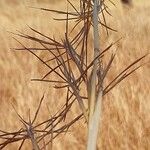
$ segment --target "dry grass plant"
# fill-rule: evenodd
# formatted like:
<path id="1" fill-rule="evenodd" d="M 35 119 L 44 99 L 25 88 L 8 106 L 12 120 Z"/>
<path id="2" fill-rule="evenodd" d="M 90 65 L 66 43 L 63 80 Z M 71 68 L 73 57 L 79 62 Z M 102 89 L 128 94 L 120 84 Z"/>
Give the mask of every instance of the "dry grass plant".
<path id="1" fill-rule="evenodd" d="M 40 78 L 31 80 L 53 83 L 55 88 L 59 90 L 63 88 L 66 93 L 66 102 L 59 111 L 40 123 L 37 120 L 44 96 L 42 98 L 33 118 L 32 120 L 29 112 L 28 121 L 24 120 L 14 107 L 15 112 L 22 123 L 24 127 L 15 132 L 1 131 L 0 137 L 3 141 L 0 145 L 1 149 L 5 148 L 8 144 L 20 141 L 20 145 L 17 149 L 22 149 L 26 140 L 30 139 L 33 149 L 37 150 L 42 149 L 46 149 L 47 145 L 52 145 L 54 139 L 59 135 L 67 132 L 73 124 L 81 119 L 87 124 L 88 135 L 87 144 L 87 150 L 95 150 L 99 126 L 102 115 L 101 104 L 105 96 L 115 87 L 121 82 L 138 69 L 148 62 L 142 62 L 148 54 L 146 54 L 138 58 L 119 73 L 106 85 L 105 82 L 107 75 L 111 69 L 112 64 L 115 60 L 116 54 L 111 52 L 112 47 L 119 41 L 115 42 L 103 49 L 101 47 L 98 24 L 102 25 L 106 30 L 106 33 L 109 34 L 110 30 L 114 30 L 106 24 L 104 13 L 110 14 L 107 6 L 104 1 L 95 0 L 93 3 L 91 0 L 80 0 L 80 8 L 77 8 L 68 0 L 68 4 L 72 7 L 73 12 L 68 8 L 66 12 L 62 11 L 43 8 L 38 8 L 38 9 L 59 14 L 64 15 L 64 18 L 54 18 L 58 21 L 66 21 L 64 37 L 62 39 L 56 40 L 56 38 L 52 38 L 37 30 L 29 26 L 30 30 L 33 31 L 36 36 L 34 36 L 18 31 L 18 33 L 13 33 L 15 39 L 21 46 L 21 48 L 14 48 L 18 51 L 27 51 L 37 58 L 43 65 L 47 67 L 49 71 Z M 73 105 L 77 100 L 81 113 L 71 120 L 65 121 L 67 116 Z M 15 37 L 17 36 L 36 43 L 36 47 L 28 47 Z M 46 59 L 38 55 L 38 51 L 45 51 Z M 93 51 L 89 49 L 89 40 L 93 39 Z M 104 64 L 104 58 L 110 55 L 110 57 Z M 70 21 L 75 22 L 74 27 L 70 26 Z M 93 38 L 91 32 L 93 27 Z M 89 56 L 89 51 L 93 57 Z M 57 78 L 52 77 L 57 75 Z M 50 59 L 47 59 L 49 55 Z"/>

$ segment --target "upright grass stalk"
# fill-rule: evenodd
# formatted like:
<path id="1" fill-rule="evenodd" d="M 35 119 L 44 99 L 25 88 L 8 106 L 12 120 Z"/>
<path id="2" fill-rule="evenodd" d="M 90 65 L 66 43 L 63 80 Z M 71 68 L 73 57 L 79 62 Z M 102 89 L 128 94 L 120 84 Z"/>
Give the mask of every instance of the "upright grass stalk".
<path id="1" fill-rule="evenodd" d="M 93 69 L 91 73 L 91 77 L 89 81 L 90 83 L 89 87 L 87 88 L 91 89 L 88 91 L 90 96 L 89 99 L 89 114 L 88 131 L 87 149 L 88 150 L 96 150 L 96 146 L 99 128 L 99 124 L 101 116 L 101 106 L 103 91 L 102 92 L 103 88 L 102 82 L 98 90 L 97 92 L 97 85 L 96 80 L 97 82 L 97 78 L 98 64 L 100 68 L 100 76 L 102 72 L 101 60 L 98 60 L 97 56 L 101 55 L 100 54 L 100 42 L 98 24 L 99 24 L 98 21 L 99 18 L 98 13 L 100 10 L 97 9 L 100 9 L 101 1 L 97 0 L 92 1 L 94 2 L 93 17 L 93 29 L 94 47 L 94 57 L 95 61 L 93 67 Z"/>

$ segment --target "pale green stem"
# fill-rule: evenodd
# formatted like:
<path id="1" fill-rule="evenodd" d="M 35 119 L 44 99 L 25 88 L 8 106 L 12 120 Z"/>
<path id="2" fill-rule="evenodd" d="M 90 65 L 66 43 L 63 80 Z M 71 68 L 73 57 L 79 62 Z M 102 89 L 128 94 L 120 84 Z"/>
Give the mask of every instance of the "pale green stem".
<path id="1" fill-rule="evenodd" d="M 99 125 L 100 124 L 101 112 L 102 93 L 102 88 L 99 89 L 98 93 L 96 93 L 96 83 L 97 77 L 98 63 L 99 63 L 98 59 L 97 59 L 94 64 L 94 66 L 92 72 L 90 82 L 89 80 L 91 87 L 89 101 L 89 114 L 88 131 L 88 135 L 87 150 L 96 150 L 97 141 Z M 93 20 L 93 27 L 94 45 L 94 58 L 96 58 L 100 53 L 100 40 L 99 36 L 98 21 L 98 0 L 94 0 Z M 96 96 L 97 94 L 97 98 Z"/>

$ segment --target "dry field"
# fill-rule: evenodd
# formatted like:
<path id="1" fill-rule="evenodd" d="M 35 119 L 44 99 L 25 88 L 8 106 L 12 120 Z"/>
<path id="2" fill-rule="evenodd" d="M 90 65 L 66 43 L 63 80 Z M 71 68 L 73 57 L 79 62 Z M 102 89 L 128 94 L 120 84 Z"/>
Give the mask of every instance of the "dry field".
<path id="1" fill-rule="evenodd" d="M 17 52 L 10 49 L 19 45 L 12 39 L 12 35 L 8 31 L 16 32 L 18 30 L 29 33 L 30 31 L 27 26 L 27 24 L 50 36 L 56 35 L 57 38 L 63 33 L 64 25 L 56 22 L 51 19 L 55 16 L 53 14 L 29 8 L 28 6 L 38 6 L 56 9 L 65 9 L 65 2 L 62 0 L 58 2 L 57 0 L 53 3 L 46 1 L 36 3 L 36 0 L 1 0 L 0 3 L 0 79 L 0 129 L 9 131 L 19 129 L 22 125 L 19 121 L 12 107 L 12 103 L 20 115 L 21 114 L 26 120 L 30 108 L 31 115 L 34 113 L 44 92 L 45 94 L 44 103 L 41 109 L 39 120 L 46 118 L 51 114 L 53 114 L 61 105 L 65 96 L 64 92 L 59 92 L 47 83 L 35 82 L 31 82 L 29 79 L 39 77 L 47 70 L 31 55 L 26 52 Z M 102 123 L 100 131 L 99 145 L 99 149 L 104 150 L 146 150 L 150 149 L 150 69 L 150 63 L 139 70 L 114 89 L 110 94 L 106 96 L 103 102 L 103 112 Z M 134 7 L 130 10 L 122 8 L 121 3 L 115 0 L 116 6 L 117 7 L 111 6 L 111 10 L 113 17 L 107 17 L 107 21 L 110 26 L 116 29 L 119 33 L 110 32 L 110 37 L 103 36 L 104 34 L 102 30 L 101 33 L 102 48 L 121 37 L 123 38 L 113 49 L 117 48 L 117 57 L 112 67 L 112 72 L 108 78 L 112 78 L 116 73 L 135 59 L 150 51 L 150 1 L 146 0 L 139 0 L 135 1 Z M 68 133 L 56 139 L 53 146 L 53 149 L 58 150 L 84 150 L 86 142 L 86 131 L 84 123 L 81 121 L 73 126 Z M 10 145 L 12 146 L 4 148 L 7 150 L 15 150 L 17 145 Z M 72 111 L 72 115 L 76 114 L 79 110 L 75 105 Z M 24 149 L 29 149 L 30 144 L 28 143 Z M 26 41 L 26 44 L 35 45 L 33 43 Z M 49 111 L 47 108 L 48 105 Z"/>

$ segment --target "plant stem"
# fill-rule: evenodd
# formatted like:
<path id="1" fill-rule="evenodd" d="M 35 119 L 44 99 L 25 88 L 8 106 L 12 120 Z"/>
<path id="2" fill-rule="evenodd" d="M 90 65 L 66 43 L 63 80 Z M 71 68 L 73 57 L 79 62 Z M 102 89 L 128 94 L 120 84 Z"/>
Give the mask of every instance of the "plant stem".
<path id="1" fill-rule="evenodd" d="M 94 63 L 93 69 L 91 74 L 90 85 L 91 86 L 90 89 L 89 106 L 89 114 L 88 131 L 88 137 L 87 146 L 87 150 L 96 150 L 97 141 L 99 125 L 101 116 L 101 110 L 102 92 L 102 84 L 98 90 L 96 88 L 97 75 L 98 67 L 98 63 L 100 67 L 101 65 L 101 63 L 97 58 L 96 61 Z M 96 58 L 100 53 L 100 42 L 98 24 L 98 14 L 99 10 L 98 9 L 100 5 L 98 4 L 99 0 L 94 0 L 93 19 L 93 28 L 94 46 L 94 58 Z M 102 69 L 100 68 L 99 67 L 101 73 L 102 71 Z"/>

